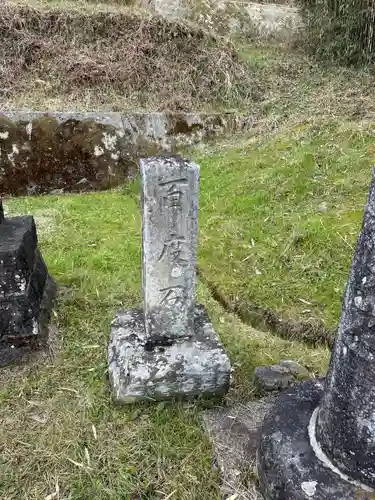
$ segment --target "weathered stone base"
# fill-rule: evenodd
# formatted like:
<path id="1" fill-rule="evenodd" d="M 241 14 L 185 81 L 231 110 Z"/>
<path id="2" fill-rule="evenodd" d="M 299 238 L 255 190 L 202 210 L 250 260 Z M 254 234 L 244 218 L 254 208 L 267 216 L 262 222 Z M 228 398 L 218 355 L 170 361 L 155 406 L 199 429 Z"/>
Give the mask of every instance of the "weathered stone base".
<path id="1" fill-rule="evenodd" d="M 266 500 L 369 500 L 374 498 L 374 492 L 351 479 L 346 477 L 332 465 L 328 458 L 323 455 L 319 446 L 314 440 L 314 417 L 323 394 L 323 385 L 321 380 L 310 380 L 282 393 L 264 421 L 261 440 L 258 452 L 258 472 L 261 491 Z"/>
<path id="2" fill-rule="evenodd" d="M 229 388 L 231 372 L 230 362 L 213 328 L 209 318 L 203 306 L 196 306 L 195 315 L 195 329 L 193 337 L 183 338 L 172 341 L 166 337 L 162 337 L 151 340 L 146 337 L 144 325 L 144 316 L 142 310 L 133 310 L 118 314 L 112 324 L 111 335 L 108 352 L 109 356 L 109 376 L 114 399 L 117 403 L 128 404 L 138 401 L 152 401 L 176 399 L 188 399 L 196 397 L 223 396 Z"/>
<path id="3" fill-rule="evenodd" d="M 39 314 L 37 320 L 37 327 L 38 335 L 34 335 L 20 339 L 18 341 L 16 345 L 11 343 L 9 339 L 0 341 L 0 367 L 2 367 L 21 360 L 26 355 L 32 352 L 48 347 L 48 343 L 50 324 L 51 315 L 56 295 L 56 285 L 53 279 L 48 275 L 46 279 L 43 295 L 40 305 Z"/>

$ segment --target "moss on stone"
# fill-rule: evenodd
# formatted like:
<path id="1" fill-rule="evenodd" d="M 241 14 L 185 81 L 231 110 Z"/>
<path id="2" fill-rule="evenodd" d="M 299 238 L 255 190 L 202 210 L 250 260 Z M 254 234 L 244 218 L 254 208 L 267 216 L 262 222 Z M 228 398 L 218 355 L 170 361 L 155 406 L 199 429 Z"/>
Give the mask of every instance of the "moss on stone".
<path id="1" fill-rule="evenodd" d="M 110 187 L 126 180 L 128 172 L 128 158 L 125 152 L 127 147 L 123 142 L 121 131 L 117 130 L 115 126 L 101 123 L 91 120 L 82 120 L 72 119 L 61 121 L 51 116 L 41 116 L 28 121 L 13 121 L 7 117 L 0 116 L 0 193 L 13 195 L 30 193 L 37 194 L 56 189 L 70 191 L 81 190 L 85 188 L 97 189 Z"/>

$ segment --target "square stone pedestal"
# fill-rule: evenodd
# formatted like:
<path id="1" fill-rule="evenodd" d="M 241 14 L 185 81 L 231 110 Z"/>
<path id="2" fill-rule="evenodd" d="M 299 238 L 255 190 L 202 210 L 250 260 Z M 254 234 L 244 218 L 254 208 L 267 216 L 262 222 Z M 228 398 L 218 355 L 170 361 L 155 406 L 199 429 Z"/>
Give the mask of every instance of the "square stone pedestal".
<path id="1" fill-rule="evenodd" d="M 203 306 L 195 306 L 194 331 L 191 337 L 172 339 L 165 337 L 146 337 L 143 310 L 132 310 L 118 314 L 112 324 L 110 341 L 108 350 L 109 360 L 109 377 L 114 399 L 117 403 L 128 404 L 138 401 L 162 401 L 174 399 L 190 399 L 198 396 L 203 397 L 223 396 L 229 389 L 231 374 L 230 361 L 212 326 L 211 322 Z"/>

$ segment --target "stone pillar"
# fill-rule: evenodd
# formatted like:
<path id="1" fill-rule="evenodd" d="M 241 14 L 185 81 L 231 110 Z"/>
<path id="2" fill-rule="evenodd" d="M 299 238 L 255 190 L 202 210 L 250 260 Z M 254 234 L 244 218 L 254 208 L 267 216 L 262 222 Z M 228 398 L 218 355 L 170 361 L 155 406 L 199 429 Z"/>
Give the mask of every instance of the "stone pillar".
<path id="1" fill-rule="evenodd" d="M 358 241 L 346 288 L 342 314 L 336 341 L 325 386 L 325 392 L 317 416 L 317 438 L 323 450 L 340 469 L 355 478 L 375 488 L 375 180 L 371 184 L 368 202 L 365 210 L 363 226 Z"/>
<path id="2" fill-rule="evenodd" d="M 20 358 L 28 352 L 47 346 L 48 342 L 49 323 L 55 295 L 55 285 L 49 274 L 37 245 L 37 234 L 34 219 L 30 216 L 4 218 L 4 214 L 1 199 L 0 202 L 0 367 Z"/>
<path id="3" fill-rule="evenodd" d="M 153 338 L 166 337 L 170 339 L 193 335 L 194 322 L 197 230 L 198 195 L 199 185 L 199 166 L 177 157 L 160 157 L 141 160 L 140 165 L 142 188 L 143 258 L 143 284 L 145 323 L 146 334 Z"/>
<path id="4" fill-rule="evenodd" d="M 112 324 L 108 355 L 109 359 L 109 376 L 115 402 L 130 403 L 140 400 L 161 400 L 224 395 L 229 388 L 231 369 L 229 360 L 215 332 L 203 306 L 195 305 L 196 253 L 199 180 L 199 167 L 178 156 L 162 155 L 141 160 L 143 257 L 142 267 L 144 308 L 118 313 Z"/>
<path id="5" fill-rule="evenodd" d="M 321 381 L 309 381 L 283 393 L 264 423 L 258 456 L 258 468 L 262 492 L 268 500 L 300 500 L 310 498 L 317 500 L 369 499 L 375 498 L 375 176 L 373 176 L 362 228 L 357 244 L 345 293 L 340 323 L 327 377 L 324 386 Z"/>

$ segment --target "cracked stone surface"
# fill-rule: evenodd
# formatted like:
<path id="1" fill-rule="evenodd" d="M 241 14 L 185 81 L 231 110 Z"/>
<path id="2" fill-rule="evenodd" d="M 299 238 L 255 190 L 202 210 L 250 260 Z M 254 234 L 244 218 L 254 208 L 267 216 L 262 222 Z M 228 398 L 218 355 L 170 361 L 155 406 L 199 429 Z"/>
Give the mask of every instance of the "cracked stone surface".
<path id="1" fill-rule="evenodd" d="M 109 377 L 114 400 L 122 405 L 140 401 L 152 401 L 200 397 L 222 396 L 227 392 L 230 383 L 231 367 L 226 353 L 215 332 L 204 308 L 197 305 L 195 309 L 194 322 L 194 333 L 191 337 L 173 339 L 162 337 L 150 339 L 145 331 L 143 310 L 132 310 L 118 314 L 113 322 L 108 352 L 109 360 Z"/>
<path id="2" fill-rule="evenodd" d="M 146 334 L 150 337 L 164 335 L 172 338 L 189 336 L 193 331 L 195 299 L 198 203 L 200 174 L 199 166 L 178 156 L 166 155 L 144 159 L 140 162 L 142 198 L 143 291 Z"/>
<path id="3" fill-rule="evenodd" d="M 280 395 L 267 414 L 263 426 L 258 454 L 258 468 L 261 490 L 265 500 L 373 500 L 375 493 L 365 489 L 358 483 L 347 480 L 335 470 L 329 460 L 321 460 L 321 457 L 311 445 L 310 434 L 312 417 L 322 398 L 324 391 L 323 380 L 309 380 L 287 390 Z"/>
<path id="4" fill-rule="evenodd" d="M 151 401 L 200 397 L 223 396 L 229 389 L 231 370 L 230 362 L 203 306 L 195 305 L 196 265 L 200 169 L 198 165 L 179 156 L 168 153 L 143 159 L 140 163 L 141 182 L 142 236 L 142 283 L 144 302 L 142 310 L 133 310 L 118 314 L 112 325 L 108 355 L 109 359 L 109 374 L 114 400 L 119 403 L 129 403 L 146 400 Z"/>
<path id="5" fill-rule="evenodd" d="M 197 146 L 216 137 L 250 129 L 254 126 L 254 118 L 250 116 L 240 116 L 234 113 L 135 113 L 55 112 L 42 112 L 22 110 L 0 112 L 0 195 L 16 195 L 50 193 L 77 192 L 105 189 L 122 184 L 136 175 L 138 158 L 156 154 L 163 151 L 180 151 L 184 148 Z"/>

